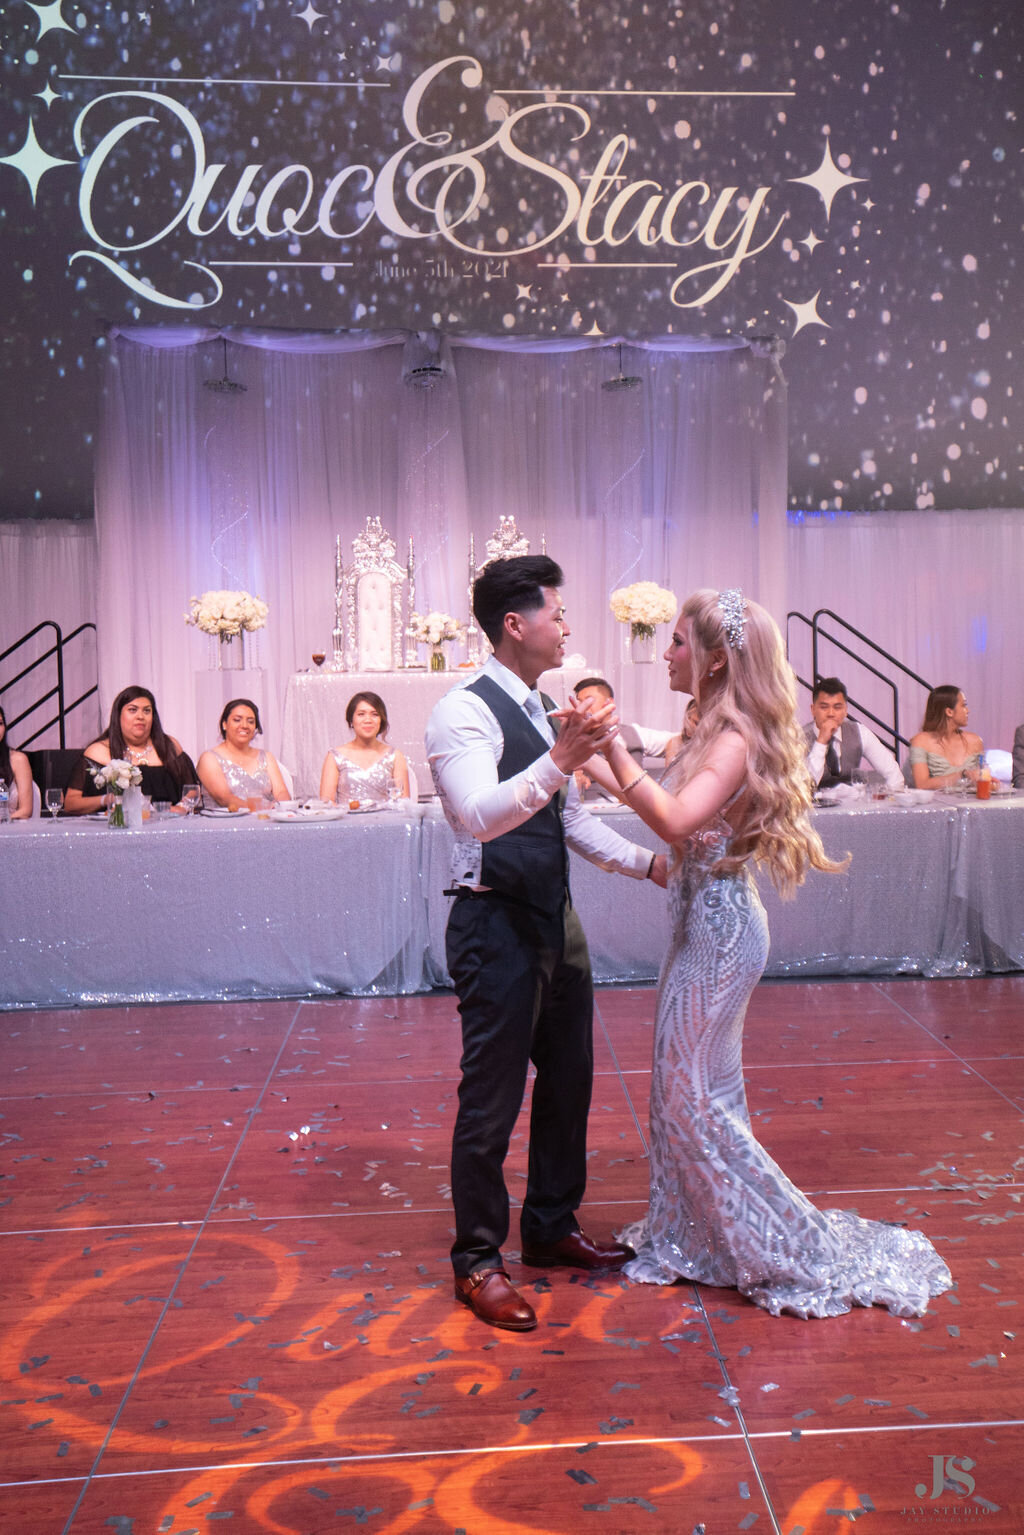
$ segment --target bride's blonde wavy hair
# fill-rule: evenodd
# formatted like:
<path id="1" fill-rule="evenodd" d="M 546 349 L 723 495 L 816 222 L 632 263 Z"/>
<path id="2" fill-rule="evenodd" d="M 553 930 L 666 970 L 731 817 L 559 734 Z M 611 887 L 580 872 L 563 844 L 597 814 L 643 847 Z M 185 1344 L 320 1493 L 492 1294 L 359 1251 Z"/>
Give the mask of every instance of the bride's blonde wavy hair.
<path id="1" fill-rule="evenodd" d="M 745 789 L 728 854 L 715 865 L 715 874 L 735 873 L 752 857 L 767 868 L 778 892 L 791 896 L 810 868 L 836 873 L 847 866 L 849 855 L 842 864 L 829 859 L 809 819 L 812 785 L 806 765 L 807 744 L 796 720 L 796 686 L 776 623 L 761 605 L 746 599 L 743 611 L 742 645 L 734 646 L 725 630 L 719 591 L 701 588 L 685 601 L 680 620 L 686 624 L 692 659 L 692 682 L 701 719 L 692 737 L 676 759 L 664 785 L 672 789 L 690 781 L 705 764 L 717 736 L 726 729 L 740 733 L 747 746 L 747 773 Z M 725 650 L 724 681 L 705 702 L 700 689 L 707 680 L 713 651 Z"/>

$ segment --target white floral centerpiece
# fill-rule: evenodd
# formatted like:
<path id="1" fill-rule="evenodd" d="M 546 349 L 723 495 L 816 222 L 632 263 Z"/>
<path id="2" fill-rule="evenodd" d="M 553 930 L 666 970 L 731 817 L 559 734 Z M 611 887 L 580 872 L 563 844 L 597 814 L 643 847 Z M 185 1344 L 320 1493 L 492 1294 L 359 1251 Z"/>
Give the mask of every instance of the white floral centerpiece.
<path id="1" fill-rule="evenodd" d="M 186 623 L 196 626 L 205 633 L 224 638 L 233 638 L 244 631 L 251 632 L 260 629 L 265 625 L 269 610 L 266 603 L 246 591 L 212 590 L 190 599 L 190 611 L 184 615 Z"/>
<path id="2" fill-rule="evenodd" d="M 435 611 L 423 614 L 413 611 L 410 616 L 407 634 L 418 643 L 428 644 L 431 648 L 431 670 L 445 670 L 446 664 L 443 645 L 462 639 L 465 631 L 464 625 L 450 615 Z"/>
<path id="3" fill-rule="evenodd" d="M 653 646 L 656 624 L 673 621 L 678 610 L 677 598 L 673 592 L 647 580 L 614 590 L 610 600 L 610 608 L 617 621 L 630 624 L 630 634 L 633 645 L 633 659 L 654 661 Z"/>
<path id="4" fill-rule="evenodd" d="M 141 768 L 123 759 L 112 759 L 108 764 L 90 768 L 90 772 L 96 787 L 101 794 L 112 793 L 115 798 L 109 812 L 109 825 L 116 827 L 125 827 L 123 796 L 128 789 L 140 786 L 142 782 Z"/>

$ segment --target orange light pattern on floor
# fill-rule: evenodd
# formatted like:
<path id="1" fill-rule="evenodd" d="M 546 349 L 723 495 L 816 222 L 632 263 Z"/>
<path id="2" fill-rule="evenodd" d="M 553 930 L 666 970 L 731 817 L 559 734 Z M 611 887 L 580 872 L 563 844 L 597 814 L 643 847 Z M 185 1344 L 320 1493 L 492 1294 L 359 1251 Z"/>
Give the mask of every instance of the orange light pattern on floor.
<path id="1" fill-rule="evenodd" d="M 222 1521 L 237 1532 L 399 1531 L 505 1535 L 748 1530 L 803 1535 L 979 1528 L 1001 1535 L 1024 1532 L 1021 1280 L 1024 1267 L 1024 977 L 950 982 L 770 983 L 752 1002 L 746 1053 L 749 1104 L 761 1139 L 817 1201 L 919 1226 L 939 1245 L 958 1282 L 921 1320 L 901 1321 L 875 1309 L 820 1323 L 771 1318 L 733 1292 L 686 1286 L 646 1289 L 617 1278 L 522 1268 L 511 1236 L 508 1263 L 538 1312 L 538 1331 L 519 1336 L 486 1329 L 451 1299 L 448 1146 L 456 1099 L 459 1034 L 453 998 L 175 1006 L 0 1016 L 0 1444 L 0 1527 L 26 1535 L 208 1531 Z M 586 1225 L 603 1235 L 642 1210 L 653 991 L 599 992 Z M 507 1165 L 514 1197 L 525 1176 L 525 1115 Z"/>

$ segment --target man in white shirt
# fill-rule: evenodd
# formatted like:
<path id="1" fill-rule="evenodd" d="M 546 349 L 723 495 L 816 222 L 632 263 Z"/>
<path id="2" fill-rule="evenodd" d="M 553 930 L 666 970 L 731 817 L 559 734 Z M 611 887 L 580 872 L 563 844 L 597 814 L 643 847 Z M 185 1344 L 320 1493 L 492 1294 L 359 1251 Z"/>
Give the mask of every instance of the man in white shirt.
<path id="1" fill-rule="evenodd" d="M 562 663 L 568 631 L 560 594 L 562 571 L 545 555 L 491 562 L 474 585 L 474 614 L 495 650 L 479 675 L 438 701 L 427 724 L 426 747 L 433 779 L 455 838 L 452 872 L 455 900 L 447 923 L 447 962 L 459 1000 L 463 1040 L 458 1113 L 453 1137 L 451 1178 L 456 1230 L 452 1253 L 456 1298 L 484 1322 L 515 1331 L 537 1326 L 534 1310 L 509 1282 L 500 1254 L 509 1229 L 509 1201 L 502 1168 L 523 1097 L 530 1063 L 537 1069 L 532 1098 L 528 1178 L 520 1222 L 523 1263 L 600 1269 L 619 1268 L 632 1254 L 622 1244 L 592 1242 L 575 1220 L 585 1190 L 587 1118 L 592 1084 L 592 981 L 586 943 L 568 893 L 568 846 L 607 869 L 665 884 L 665 858 L 625 840 L 582 808 L 572 775 L 614 730 L 614 706 L 588 712 L 572 704 L 558 715 L 557 738 L 548 716 L 555 706 L 536 691 L 537 677 Z"/>
<path id="2" fill-rule="evenodd" d="M 845 687 L 838 677 L 817 678 L 812 695 L 812 721 L 803 728 L 809 748 L 807 763 L 812 780 L 817 787 L 827 788 L 842 782 L 850 782 L 853 773 L 866 761 L 869 767 L 880 774 L 888 788 L 894 792 L 905 788 L 904 776 L 895 757 L 865 725 L 847 719 L 848 701 Z"/>

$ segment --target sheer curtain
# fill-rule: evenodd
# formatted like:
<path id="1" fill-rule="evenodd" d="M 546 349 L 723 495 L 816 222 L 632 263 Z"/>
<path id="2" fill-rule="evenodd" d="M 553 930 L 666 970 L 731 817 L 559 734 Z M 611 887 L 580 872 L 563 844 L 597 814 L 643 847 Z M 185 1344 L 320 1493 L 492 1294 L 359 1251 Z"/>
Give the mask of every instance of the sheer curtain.
<path id="1" fill-rule="evenodd" d="M 42 621 L 56 621 L 67 636 L 83 622 L 96 622 L 96 546 L 94 523 L 28 519 L 0 524 L 0 653 Z M 70 702 L 96 683 L 96 642 L 92 631 L 87 631 L 68 646 L 65 656 L 65 699 Z M 0 695 L 7 720 L 14 720 L 57 683 L 53 657 Z M 0 685 L 7 683 L 53 646 L 53 630 L 44 630 L 5 662 L 0 670 Z M 97 735 L 100 706 L 95 696 L 76 709 L 68 721 L 69 744 L 83 744 Z M 20 746 L 57 712 L 55 697 L 27 716 L 23 724 L 13 726 L 10 732 L 11 745 Z M 30 743 L 32 749 L 58 746 L 59 740 L 55 726 Z"/>
<path id="2" fill-rule="evenodd" d="M 678 724 L 661 668 L 623 665 L 625 630 L 612 619 L 607 602 L 613 587 L 646 578 L 672 587 L 680 598 L 696 584 L 739 584 L 756 597 L 764 580 L 765 528 L 784 525 L 784 488 L 775 469 L 784 448 L 784 410 L 765 411 L 765 401 L 779 386 L 772 361 L 736 344 L 626 344 L 621 369 L 639 384 L 606 391 L 601 385 L 619 374 L 619 352 L 605 343 L 453 343 L 442 348 L 446 375 L 429 391 L 402 382 L 402 338 L 232 333 L 226 352 L 215 332 L 173 330 L 114 333 L 108 346 L 96 489 L 100 684 L 105 705 L 129 679 L 153 686 L 165 723 L 193 751 L 207 744 L 194 724 L 197 674 L 210 668 L 213 642 L 182 623 L 189 597 L 211 587 L 246 588 L 267 600 L 271 614 L 251 653 L 264 674 L 270 734 L 279 722 L 285 681 L 329 636 L 332 620 L 334 545 L 340 534 L 344 556 L 369 515 L 379 515 L 404 564 L 410 538 L 416 550 L 416 604 L 466 617 L 470 533 L 479 564 L 501 514 L 513 513 L 535 552 L 543 543 L 564 568 L 574 650 L 612 677 L 626 712 L 653 725 Z M 212 388 L 226 374 L 245 391 Z"/>
<path id="3" fill-rule="evenodd" d="M 1024 720 L 1024 673 L 1022 669 L 1021 572 L 1024 567 L 1024 512 L 996 509 L 980 511 L 916 512 L 808 516 L 792 521 L 786 532 L 789 606 L 809 615 L 825 606 L 845 618 L 935 686 L 950 682 L 964 691 L 970 711 L 970 725 L 989 747 L 1011 748 L 1015 728 Z M 822 670 L 841 676 L 849 688 L 882 718 L 891 718 L 891 693 L 842 652 L 825 644 L 818 658 Z M 901 732 L 908 737 L 920 728 L 926 694 L 912 683 L 900 684 Z M 793 625 L 791 658 L 800 676 L 810 677 L 810 649 L 803 625 Z"/>

